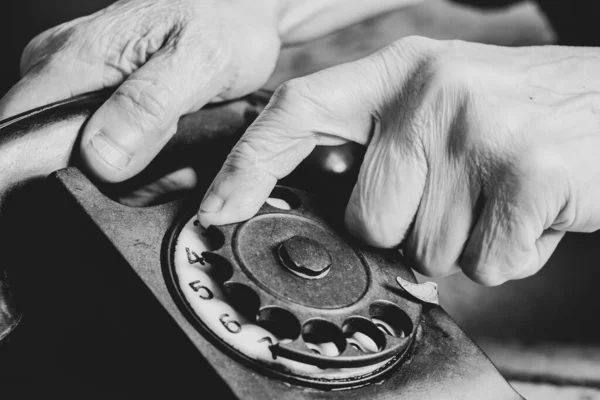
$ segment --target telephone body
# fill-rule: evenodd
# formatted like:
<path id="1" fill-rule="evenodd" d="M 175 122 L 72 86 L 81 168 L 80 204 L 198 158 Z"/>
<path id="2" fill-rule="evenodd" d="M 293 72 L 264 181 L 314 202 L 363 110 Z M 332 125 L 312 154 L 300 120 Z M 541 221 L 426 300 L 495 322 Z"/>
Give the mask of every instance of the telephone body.
<path id="1" fill-rule="evenodd" d="M 342 220 L 344 204 L 360 165 L 361 150 L 357 147 L 319 148 L 289 177 L 282 181 L 256 216 L 243 223 L 203 229 L 194 217 L 202 194 L 236 140 L 267 103 L 271 93 L 258 92 L 238 100 L 209 106 L 180 120 L 177 134 L 149 167 L 137 177 L 122 184 L 108 186 L 94 182 L 77 168 L 78 160 L 73 151 L 82 125 L 109 93 L 99 91 L 45 107 L 0 122 L 0 204 L 3 269 L 11 280 L 4 279 L 5 326 L 13 326 L 0 343 L 0 390 L 3 398 L 28 398 L 35 394 L 59 395 L 63 398 L 106 398 L 151 398 L 176 397 L 262 399 L 521 399 L 485 355 L 439 306 L 421 302 L 397 285 L 395 276 L 416 284 L 414 275 L 399 253 L 363 247 L 345 232 Z M 184 166 L 193 166 L 199 176 L 199 190 L 154 206 L 135 208 L 119 204 L 114 198 L 166 172 Z M 333 153 L 347 165 L 342 171 L 328 169 L 326 161 Z"/>

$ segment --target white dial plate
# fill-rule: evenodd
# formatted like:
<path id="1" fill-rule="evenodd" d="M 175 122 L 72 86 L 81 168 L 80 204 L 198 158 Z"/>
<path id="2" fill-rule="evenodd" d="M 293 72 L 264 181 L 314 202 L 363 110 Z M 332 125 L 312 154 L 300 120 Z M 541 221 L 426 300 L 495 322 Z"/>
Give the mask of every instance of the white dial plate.
<path id="1" fill-rule="evenodd" d="M 210 251 L 209 241 L 204 234 L 204 230 L 198 223 L 197 218 L 193 217 L 185 224 L 176 241 L 174 257 L 174 265 L 177 282 L 185 299 L 199 320 L 212 332 L 224 342 L 246 356 L 270 367 L 304 377 L 335 380 L 362 377 L 383 367 L 390 360 L 385 360 L 372 365 L 354 368 L 332 368 L 322 369 L 313 365 L 302 363 L 279 356 L 274 359 L 269 346 L 278 343 L 278 337 L 260 326 L 253 320 L 246 318 L 228 303 L 223 289 L 223 285 L 216 277 L 215 266 L 210 265 L 202 256 L 203 252 Z M 363 338 L 350 338 L 350 342 L 357 341 L 366 351 L 374 346 Z M 328 343 L 318 345 L 327 349 L 321 352 L 334 355 Z M 307 344 L 307 351 L 315 345 Z"/>

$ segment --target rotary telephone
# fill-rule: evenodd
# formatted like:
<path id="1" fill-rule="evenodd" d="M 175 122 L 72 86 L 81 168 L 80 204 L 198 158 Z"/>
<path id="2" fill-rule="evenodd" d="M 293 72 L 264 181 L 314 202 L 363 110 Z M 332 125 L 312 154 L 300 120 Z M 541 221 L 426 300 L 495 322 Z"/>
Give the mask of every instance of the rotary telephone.
<path id="1" fill-rule="evenodd" d="M 434 288 L 418 283 L 399 252 L 365 247 L 343 230 L 344 201 L 355 179 L 362 152 L 355 146 L 318 148 L 291 176 L 280 182 L 256 216 L 245 222 L 202 229 L 195 216 L 202 194 L 236 140 L 267 103 L 271 93 L 260 91 L 238 100 L 213 104 L 180 120 L 177 134 L 144 173 L 123 184 L 105 185 L 94 182 L 79 170 L 74 148 L 82 125 L 109 94 L 102 92 L 89 94 L 27 112 L 0 123 L 0 204 L 3 271 L 9 276 L 0 283 L 0 295 L 4 296 L 0 328 L 5 333 L 0 343 L 0 391 L 2 399 L 25 398 L 39 393 L 67 398 L 156 398 L 173 397 L 263 399 L 521 399 L 487 358 L 435 301 Z M 128 207 L 113 200 L 167 170 L 192 165 L 199 175 L 199 189 L 149 207 Z M 327 168 L 327 160 L 342 160 L 344 168 Z"/>

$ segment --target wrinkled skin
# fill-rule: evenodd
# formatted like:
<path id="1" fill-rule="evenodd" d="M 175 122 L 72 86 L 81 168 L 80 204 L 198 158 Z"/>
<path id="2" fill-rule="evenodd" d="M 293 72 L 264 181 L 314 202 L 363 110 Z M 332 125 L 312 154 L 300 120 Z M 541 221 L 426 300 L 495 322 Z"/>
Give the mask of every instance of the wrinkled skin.
<path id="1" fill-rule="evenodd" d="M 368 146 L 357 183 L 346 209 L 346 223 L 350 231 L 374 246 L 393 247 L 403 243 L 404 254 L 414 261 L 414 268 L 427 275 L 446 275 L 460 269 L 475 281 L 489 286 L 532 275 L 544 265 L 566 231 L 589 232 L 600 228 L 600 164 L 597 159 L 600 148 L 600 54 L 597 49 L 556 47 L 508 48 L 454 41 L 445 42 L 415 37 L 402 39 L 370 57 L 287 82 L 277 90 L 274 98 L 232 151 L 201 205 L 199 215 L 202 225 L 229 223 L 250 218 L 265 200 L 278 179 L 288 174 L 316 145 L 354 141 Z"/>
<path id="2" fill-rule="evenodd" d="M 21 66 L 22 80 L 0 101 L 0 119 L 49 103 L 103 88 L 117 88 L 113 95 L 94 115 L 86 126 L 81 143 L 81 150 L 91 172 L 101 179 L 112 182 L 124 180 L 136 174 L 146 166 L 175 132 L 178 119 L 183 115 L 197 110 L 209 102 L 239 97 L 260 88 L 272 73 L 279 53 L 280 41 L 276 18 L 277 11 L 272 0 L 122 0 L 94 14 L 71 21 L 51 29 L 34 38 L 24 51 Z M 194 180 L 185 174 L 174 175 L 180 185 L 193 185 Z"/>

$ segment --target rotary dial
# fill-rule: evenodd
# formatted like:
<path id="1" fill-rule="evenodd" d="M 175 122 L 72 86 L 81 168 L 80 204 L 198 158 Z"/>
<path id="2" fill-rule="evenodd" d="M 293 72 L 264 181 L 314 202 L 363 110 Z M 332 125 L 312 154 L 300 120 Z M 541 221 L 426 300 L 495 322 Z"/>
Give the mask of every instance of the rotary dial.
<path id="1" fill-rule="evenodd" d="M 400 263 L 400 255 L 395 251 L 382 251 L 361 247 L 343 228 L 343 206 L 332 204 L 301 191 L 278 186 L 255 217 L 242 223 L 203 229 L 195 216 L 182 220 L 176 228 L 169 249 L 170 255 L 167 269 L 188 316 L 210 337 L 253 365 L 295 382 L 334 386 L 353 386 L 375 378 L 401 362 L 414 338 L 421 315 L 421 305 L 396 284 L 396 276 L 415 283 L 413 272 Z"/>

